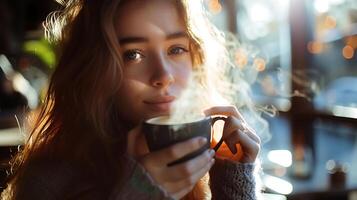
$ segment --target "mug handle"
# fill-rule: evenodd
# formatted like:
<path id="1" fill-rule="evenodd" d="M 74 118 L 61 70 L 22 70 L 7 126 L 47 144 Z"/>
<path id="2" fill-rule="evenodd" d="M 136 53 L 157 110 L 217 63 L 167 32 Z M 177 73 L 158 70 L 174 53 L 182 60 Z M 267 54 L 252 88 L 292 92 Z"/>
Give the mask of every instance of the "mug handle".
<path id="1" fill-rule="evenodd" d="M 227 117 L 212 117 L 211 120 L 212 120 L 211 122 L 212 130 L 213 128 L 214 123 L 218 121 L 219 120 L 224 120 L 222 121 L 226 122 Z M 223 134 L 222 137 L 220 140 L 213 149 L 215 150 L 213 151 L 217 151 L 222 144 L 223 142 Z"/>

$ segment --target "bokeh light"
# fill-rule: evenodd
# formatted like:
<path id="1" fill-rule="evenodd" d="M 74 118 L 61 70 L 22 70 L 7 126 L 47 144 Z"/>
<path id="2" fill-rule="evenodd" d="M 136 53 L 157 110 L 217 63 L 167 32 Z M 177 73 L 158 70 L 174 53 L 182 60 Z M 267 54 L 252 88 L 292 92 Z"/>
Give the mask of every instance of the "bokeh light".
<path id="1" fill-rule="evenodd" d="M 310 43 L 309 41 L 307 45 L 307 49 L 310 53 L 314 54 L 318 54 L 322 53 L 322 52 L 324 49 L 324 44 L 322 42 L 316 41 L 310 41 Z"/>
<path id="2" fill-rule="evenodd" d="M 337 23 L 335 18 L 332 16 L 326 16 L 325 21 L 324 19 L 324 24 L 326 28 L 331 29 L 336 28 Z"/>
<path id="3" fill-rule="evenodd" d="M 344 58 L 347 59 L 352 59 L 354 56 L 354 49 L 349 45 L 347 45 L 343 48 L 342 53 Z"/>
<path id="4" fill-rule="evenodd" d="M 212 14 L 217 14 L 221 12 L 222 10 L 222 6 L 220 2 L 218 1 L 220 0 L 210 0 L 208 5 L 210 12 L 214 13 Z"/>
<path id="5" fill-rule="evenodd" d="M 254 66 L 257 71 L 261 72 L 265 70 L 266 68 L 266 63 L 264 59 L 260 58 L 256 58 L 255 60 L 254 58 Z"/>
<path id="6" fill-rule="evenodd" d="M 242 49 L 238 49 L 235 54 L 235 61 L 238 67 L 242 69 L 243 68 L 248 64 L 248 56 L 246 52 Z"/>

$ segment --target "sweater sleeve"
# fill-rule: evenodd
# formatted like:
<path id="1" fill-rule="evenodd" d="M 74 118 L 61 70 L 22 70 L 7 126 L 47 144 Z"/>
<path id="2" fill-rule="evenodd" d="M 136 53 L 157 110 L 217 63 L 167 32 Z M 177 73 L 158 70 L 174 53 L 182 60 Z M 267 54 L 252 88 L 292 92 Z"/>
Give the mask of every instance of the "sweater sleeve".
<path id="1" fill-rule="evenodd" d="M 219 200 L 257 200 L 256 186 L 254 172 L 255 164 L 250 164 L 240 163 L 227 160 L 216 159 L 216 161 L 210 171 L 210 186 L 212 194 L 212 199 Z"/>
<path id="2" fill-rule="evenodd" d="M 126 170 L 131 173 L 126 174 L 126 177 L 123 177 L 123 181 L 116 186 L 112 194 L 110 199 L 114 199 L 117 200 L 121 199 L 134 200 L 140 199 L 145 200 L 159 200 L 163 199 L 168 200 L 172 199 L 167 194 L 162 188 L 155 184 L 155 183 L 151 177 L 142 166 L 131 157 L 127 156 L 126 158 L 127 162 L 126 169 L 133 169 L 131 170 Z"/>
<path id="3" fill-rule="evenodd" d="M 121 177 L 116 184 L 110 186 L 92 180 L 91 176 L 87 174 L 82 174 L 81 169 L 73 166 L 61 163 L 45 162 L 37 163 L 28 170 L 25 173 L 17 187 L 18 189 L 14 199 L 29 200 L 35 199 L 40 200 L 74 199 L 83 200 L 95 200 L 99 199 L 118 200 L 135 200 L 139 199 L 144 200 L 166 200 L 171 199 L 164 190 L 157 186 L 141 165 L 132 158 L 127 157 L 125 167 Z"/>

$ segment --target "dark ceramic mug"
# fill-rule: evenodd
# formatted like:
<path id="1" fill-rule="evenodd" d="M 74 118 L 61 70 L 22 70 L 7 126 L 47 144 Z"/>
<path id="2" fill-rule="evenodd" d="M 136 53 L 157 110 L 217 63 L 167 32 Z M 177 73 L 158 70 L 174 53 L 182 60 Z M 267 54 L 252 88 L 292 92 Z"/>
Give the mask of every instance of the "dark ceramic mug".
<path id="1" fill-rule="evenodd" d="M 143 132 L 144 132 L 148 147 L 150 151 L 156 151 L 170 146 L 176 143 L 184 141 L 199 136 L 204 137 L 210 142 L 211 136 L 211 131 L 213 126 L 216 121 L 221 120 L 225 121 L 227 117 L 203 117 L 199 119 L 190 122 L 178 123 L 168 123 L 164 122 L 168 119 L 167 115 L 146 120 L 143 124 Z M 209 148 L 211 147 L 209 142 L 208 143 L 199 149 L 167 165 L 170 166 L 186 161 L 199 155 Z M 220 146 L 223 142 L 222 137 L 214 148 L 215 152 Z"/>

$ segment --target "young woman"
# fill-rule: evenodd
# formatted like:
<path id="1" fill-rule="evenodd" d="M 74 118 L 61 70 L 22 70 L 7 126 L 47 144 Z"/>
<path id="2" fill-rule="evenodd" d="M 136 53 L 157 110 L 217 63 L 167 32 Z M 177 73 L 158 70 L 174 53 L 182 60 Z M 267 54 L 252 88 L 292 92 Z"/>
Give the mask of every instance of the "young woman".
<path id="1" fill-rule="evenodd" d="M 234 106 L 221 106 L 211 107 L 205 110 L 205 115 L 223 115 L 228 116 L 223 131 L 225 145 L 218 151 L 209 150 L 190 160 L 168 168 L 167 164 L 199 148 L 207 142 L 202 138 L 195 138 L 155 152 L 149 152 L 146 147 L 146 143 L 140 128 L 141 121 L 157 116 L 171 114 L 170 109 L 188 85 L 190 77 L 199 72 L 198 78 L 203 88 L 208 88 L 209 82 L 213 81 L 222 66 L 216 66 L 212 59 L 222 57 L 216 48 L 207 49 L 207 31 L 214 31 L 200 11 L 200 1 L 184 0 L 73 0 L 65 2 L 65 9 L 62 13 L 54 15 L 57 21 L 52 21 L 52 31 L 59 38 L 61 50 L 59 62 L 52 77 L 47 98 L 29 139 L 14 163 L 14 172 L 6 190 L 2 194 L 2 199 L 166 199 L 256 199 L 256 187 L 253 173 L 256 159 L 259 149 L 260 139 L 245 122 L 241 115 Z M 214 50 L 215 54 L 209 55 L 209 50 Z M 207 180 L 209 172 L 209 184 Z"/>

